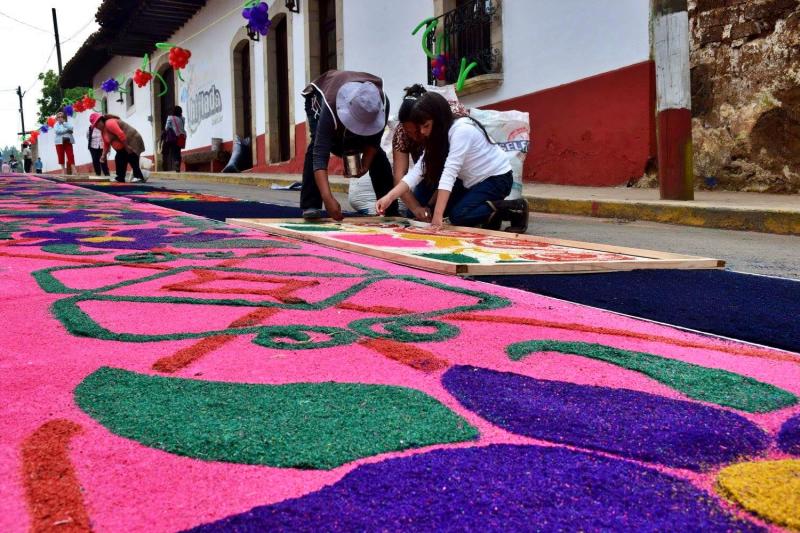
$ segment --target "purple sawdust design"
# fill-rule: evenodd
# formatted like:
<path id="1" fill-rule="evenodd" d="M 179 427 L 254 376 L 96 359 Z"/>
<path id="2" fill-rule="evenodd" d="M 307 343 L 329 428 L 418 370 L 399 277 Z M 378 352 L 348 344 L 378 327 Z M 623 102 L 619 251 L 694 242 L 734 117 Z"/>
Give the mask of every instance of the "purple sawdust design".
<path id="1" fill-rule="evenodd" d="M 194 529 L 199 532 L 224 531 L 250 532 L 265 531 L 570 531 L 760 531 L 756 525 L 733 517 L 717 506 L 711 498 L 687 482 L 627 461 L 554 447 L 507 445 L 492 445 L 483 448 L 448 449 L 361 466 L 334 484 L 306 496 L 256 508 Z"/>
<path id="2" fill-rule="evenodd" d="M 800 414 L 798 414 L 786 421 L 782 427 L 778 435 L 778 445 L 781 450 L 787 453 L 798 455 L 800 455 Z"/>
<path id="3" fill-rule="evenodd" d="M 87 241 L 88 238 L 97 237 L 96 233 L 87 232 L 51 231 L 39 231 L 27 232 L 20 236 L 27 238 L 40 238 L 46 240 L 38 242 L 22 245 L 24 246 L 41 246 L 70 244 L 81 245 L 92 248 L 109 249 L 124 249 L 147 250 L 177 243 L 202 243 L 235 238 L 239 236 L 235 233 L 222 232 L 208 233 L 204 232 L 180 234 L 170 234 L 169 230 L 162 228 L 144 228 L 118 231 L 110 234 L 109 240 L 97 240 Z"/>
<path id="4" fill-rule="evenodd" d="M 500 372 L 468 366 L 456 366 L 443 376 L 444 387 L 465 406 L 495 424 L 509 431 L 526 436 L 608 452 L 631 458 L 654 462 L 669 466 L 701 471 L 761 452 L 768 447 L 768 438 L 765 432 L 738 414 L 699 404 L 631 390 L 572 384 L 567 382 L 540 380 L 512 373 Z"/>

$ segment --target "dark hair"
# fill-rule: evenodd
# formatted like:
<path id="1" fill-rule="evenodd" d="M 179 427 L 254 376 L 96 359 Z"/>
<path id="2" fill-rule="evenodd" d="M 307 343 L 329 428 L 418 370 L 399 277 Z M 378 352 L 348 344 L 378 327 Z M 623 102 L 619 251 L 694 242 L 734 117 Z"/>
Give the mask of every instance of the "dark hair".
<path id="1" fill-rule="evenodd" d="M 433 188 L 438 185 L 449 151 L 449 130 L 453 123 L 454 119 L 450 106 L 446 99 L 439 94 L 428 92 L 420 97 L 412 109 L 409 120 L 418 126 L 431 119 L 433 123 L 431 132 L 424 144 L 424 152 L 423 163 L 425 184 Z"/>
<path id="2" fill-rule="evenodd" d="M 177 105 L 173 107 L 172 115 L 180 117 L 182 116 L 182 108 L 179 106 Z"/>
<path id="3" fill-rule="evenodd" d="M 419 84 L 415 84 L 405 88 L 405 94 L 398 112 L 398 120 L 401 122 L 405 122 L 409 120 L 413 108 L 419 98 L 427 92 L 423 86 Z"/>

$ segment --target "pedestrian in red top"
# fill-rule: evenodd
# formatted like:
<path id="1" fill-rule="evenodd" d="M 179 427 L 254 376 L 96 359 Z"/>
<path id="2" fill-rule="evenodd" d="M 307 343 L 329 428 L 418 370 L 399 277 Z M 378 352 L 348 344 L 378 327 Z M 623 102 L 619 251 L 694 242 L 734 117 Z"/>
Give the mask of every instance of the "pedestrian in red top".
<path id="1" fill-rule="evenodd" d="M 143 139 L 137 130 L 115 115 L 94 113 L 90 117 L 91 126 L 101 131 L 103 138 L 103 152 L 99 161 L 106 162 L 109 148 L 115 148 L 116 182 L 124 182 L 128 165 L 130 165 L 133 172 L 133 182 L 146 182 L 139 165 L 140 154 L 145 150 Z"/>

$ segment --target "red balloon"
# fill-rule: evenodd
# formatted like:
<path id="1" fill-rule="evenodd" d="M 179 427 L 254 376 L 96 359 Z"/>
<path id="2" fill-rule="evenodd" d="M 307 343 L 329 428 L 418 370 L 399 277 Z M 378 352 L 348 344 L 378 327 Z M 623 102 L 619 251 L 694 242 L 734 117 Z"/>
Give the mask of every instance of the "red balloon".
<path id="1" fill-rule="evenodd" d="M 47 121 L 47 125 L 50 127 L 52 127 L 55 125 L 56 121 L 55 117 L 51 116 L 52 117 L 48 117 Z"/>
<path id="2" fill-rule="evenodd" d="M 135 74 L 134 72 L 133 79 L 136 84 L 139 88 L 143 87 L 149 83 L 153 76 L 150 72 L 144 71 L 140 69 L 136 69 Z"/>
<path id="3" fill-rule="evenodd" d="M 191 55 L 191 51 L 178 47 L 174 47 L 170 49 L 168 57 L 171 66 L 176 69 L 180 69 L 185 68 Z"/>
<path id="4" fill-rule="evenodd" d="M 75 112 L 82 112 L 85 110 L 82 99 L 79 99 L 73 103 L 73 108 Z"/>
<path id="5" fill-rule="evenodd" d="M 93 109 L 96 103 L 96 100 L 87 94 L 82 100 L 84 110 L 89 110 Z"/>

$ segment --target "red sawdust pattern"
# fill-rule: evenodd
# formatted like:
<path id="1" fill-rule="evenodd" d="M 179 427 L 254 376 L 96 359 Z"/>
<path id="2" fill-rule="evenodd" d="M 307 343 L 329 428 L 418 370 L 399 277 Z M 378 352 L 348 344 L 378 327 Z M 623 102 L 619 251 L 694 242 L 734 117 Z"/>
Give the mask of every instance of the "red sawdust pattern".
<path id="1" fill-rule="evenodd" d="M 159 359 L 152 366 L 153 370 L 165 373 L 173 373 L 188 366 L 194 362 L 236 338 L 236 335 L 219 335 L 204 338 L 192 345 L 182 349 L 170 356 Z M 248 327 L 256 325 L 278 312 L 278 309 L 270 308 L 260 308 L 232 322 L 229 327 Z"/>
<path id="2" fill-rule="evenodd" d="M 412 311 L 401 308 L 386 306 L 367 306 L 346 302 L 341 302 L 335 306 L 340 309 L 357 311 L 362 312 L 376 314 L 399 315 L 414 313 Z"/>
<path id="3" fill-rule="evenodd" d="M 618 336 L 662 343 L 689 348 L 709 349 L 730 354 L 800 364 L 800 359 L 791 355 L 750 347 L 716 346 L 710 347 L 702 343 L 618 329 L 586 325 L 574 323 L 561 323 L 530 318 L 482 315 L 463 313 L 449 315 L 443 318 L 460 321 L 474 321 L 533 326 Z"/>
<path id="4" fill-rule="evenodd" d="M 373 350 L 390 359 L 424 372 L 432 372 L 445 369 L 450 366 L 449 362 L 440 358 L 428 351 L 419 348 L 410 344 L 402 343 L 386 339 L 367 338 L 359 341 L 360 344 Z"/>
<path id="5" fill-rule="evenodd" d="M 22 443 L 22 465 L 27 504 L 31 515 L 31 532 L 55 531 L 64 532 L 80 532 L 91 531 L 88 515 L 82 498 L 81 489 L 69 457 L 68 445 L 72 437 L 80 433 L 83 429 L 77 423 L 61 419 L 48 422 L 41 426 Z"/>
<path id="6" fill-rule="evenodd" d="M 52 260 L 75 263 L 88 264 L 96 264 L 107 261 L 92 259 L 72 258 L 59 256 L 40 254 L 18 254 L 6 252 L 0 252 L 0 256 L 18 258 L 33 259 Z"/>
<path id="7" fill-rule="evenodd" d="M 163 286 L 165 290 L 214 294 L 234 294 L 267 295 L 288 303 L 297 303 L 303 300 L 293 296 L 294 291 L 320 284 L 315 280 L 302 280 L 247 274 L 221 274 L 205 270 L 192 270 L 196 278 Z M 218 289 L 201 287 L 201 285 L 214 281 L 240 281 L 270 283 L 279 284 L 277 288 L 265 289 L 237 288 Z"/>

